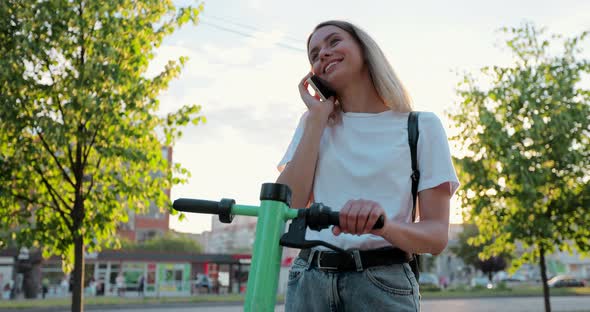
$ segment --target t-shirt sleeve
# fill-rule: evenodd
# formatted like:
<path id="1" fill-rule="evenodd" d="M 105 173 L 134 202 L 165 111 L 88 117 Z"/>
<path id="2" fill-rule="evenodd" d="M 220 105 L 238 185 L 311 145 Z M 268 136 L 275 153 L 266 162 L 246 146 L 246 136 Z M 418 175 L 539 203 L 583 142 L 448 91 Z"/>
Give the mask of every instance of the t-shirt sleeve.
<path id="1" fill-rule="evenodd" d="M 307 110 L 301 117 L 298 124 L 292 139 L 284 155 L 280 161 L 277 166 L 278 172 L 282 172 L 287 164 L 289 163 L 294 155 L 303 134 L 308 113 Z"/>
<path id="2" fill-rule="evenodd" d="M 418 160 L 418 169 L 420 172 L 420 181 L 418 187 L 418 192 L 427 189 L 436 187 L 444 183 L 448 182 L 450 187 L 449 191 L 451 196 L 453 195 L 460 185 L 453 165 L 447 136 L 440 120 L 434 113 L 428 112 L 419 113 L 419 134 L 417 154 Z"/>

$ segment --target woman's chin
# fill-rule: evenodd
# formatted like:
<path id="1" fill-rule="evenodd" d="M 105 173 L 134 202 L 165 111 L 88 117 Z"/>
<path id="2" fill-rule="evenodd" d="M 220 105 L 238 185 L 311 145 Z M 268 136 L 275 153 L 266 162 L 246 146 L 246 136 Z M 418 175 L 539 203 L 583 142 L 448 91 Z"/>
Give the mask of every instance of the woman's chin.
<path id="1" fill-rule="evenodd" d="M 337 92 L 343 88 L 346 84 L 348 79 L 345 75 L 341 75 L 339 74 L 337 75 L 330 76 L 324 79 L 329 84 L 329 86 Z"/>

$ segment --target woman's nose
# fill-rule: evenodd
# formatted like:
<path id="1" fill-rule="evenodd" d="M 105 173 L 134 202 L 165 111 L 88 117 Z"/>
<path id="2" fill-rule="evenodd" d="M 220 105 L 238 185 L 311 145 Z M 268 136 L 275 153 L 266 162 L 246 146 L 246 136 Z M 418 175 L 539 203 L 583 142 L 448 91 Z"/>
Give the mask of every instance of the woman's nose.
<path id="1" fill-rule="evenodd" d="M 332 54 L 331 50 L 328 48 L 322 48 L 320 51 L 320 58 L 325 58 L 331 56 Z"/>

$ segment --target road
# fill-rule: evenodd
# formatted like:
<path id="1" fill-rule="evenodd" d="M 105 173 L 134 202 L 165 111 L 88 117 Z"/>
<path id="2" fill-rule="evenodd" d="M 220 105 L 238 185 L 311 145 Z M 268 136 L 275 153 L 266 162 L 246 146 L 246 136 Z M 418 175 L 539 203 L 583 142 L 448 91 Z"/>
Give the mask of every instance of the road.
<path id="1" fill-rule="evenodd" d="M 424 300 L 422 301 L 421 312 L 428 312 L 433 311 L 440 312 L 448 311 L 459 312 L 483 312 L 494 311 L 511 312 L 544 311 L 543 297 L 519 297 L 517 298 L 487 298 Z M 123 308 L 95 309 L 97 308 L 86 309 L 86 311 L 117 312 L 191 312 L 199 311 L 216 312 L 235 312 L 242 311 L 242 307 L 238 305 L 222 305 L 216 304 L 214 305 L 180 306 L 172 307 L 146 307 L 130 309 Z M 551 298 L 552 310 L 558 312 L 569 311 L 590 311 L 590 296 L 560 296 Z M 284 306 L 281 305 L 276 308 L 275 312 L 284 312 Z"/>

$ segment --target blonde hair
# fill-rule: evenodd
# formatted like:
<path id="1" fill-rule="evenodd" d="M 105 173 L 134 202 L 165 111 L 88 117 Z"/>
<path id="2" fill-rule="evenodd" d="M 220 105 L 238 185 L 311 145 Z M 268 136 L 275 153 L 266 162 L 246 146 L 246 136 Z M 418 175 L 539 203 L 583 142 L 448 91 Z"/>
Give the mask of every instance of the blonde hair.
<path id="1" fill-rule="evenodd" d="M 373 84 L 377 92 L 386 105 L 394 111 L 403 112 L 409 112 L 413 110 L 410 96 L 406 89 L 401 82 L 387 59 L 378 45 L 365 31 L 354 25 L 346 21 L 332 20 L 318 24 L 308 38 L 307 43 L 308 51 L 309 49 L 309 43 L 312 36 L 319 28 L 327 26 L 335 26 L 349 33 L 357 42 L 361 47 L 364 59 L 369 71 Z"/>

